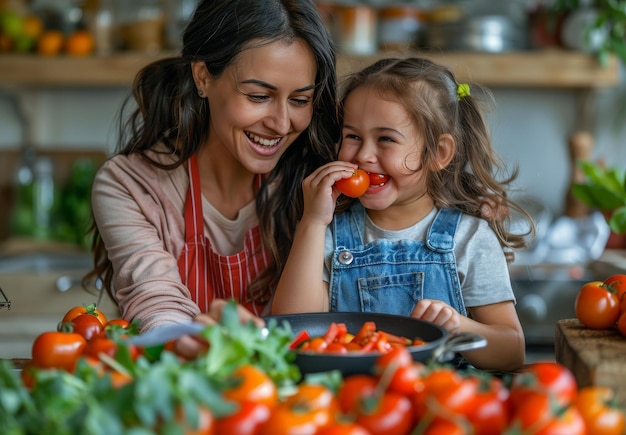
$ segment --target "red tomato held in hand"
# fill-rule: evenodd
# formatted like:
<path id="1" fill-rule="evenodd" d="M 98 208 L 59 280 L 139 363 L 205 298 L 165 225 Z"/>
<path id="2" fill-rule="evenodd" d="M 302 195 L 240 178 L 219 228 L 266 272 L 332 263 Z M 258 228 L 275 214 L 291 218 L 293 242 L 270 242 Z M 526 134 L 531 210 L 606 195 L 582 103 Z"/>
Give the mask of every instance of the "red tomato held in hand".
<path id="1" fill-rule="evenodd" d="M 387 182 L 390 178 L 390 176 L 386 174 L 382 174 L 370 173 L 368 174 L 370 182 L 370 185 L 381 185 Z"/>
<path id="2" fill-rule="evenodd" d="M 614 327 L 620 315 L 620 304 L 616 294 L 604 285 L 602 281 L 594 281 L 585 284 L 580 290 L 575 301 L 575 310 L 576 316 L 581 323 L 588 328 L 593 329 L 608 329 Z"/>
<path id="3" fill-rule="evenodd" d="M 351 177 L 338 180 L 335 185 L 340 192 L 349 197 L 356 198 L 362 196 L 367 190 L 370 184 L 370 178 L 366 171 L 360 169 L 356 169 Z"/>

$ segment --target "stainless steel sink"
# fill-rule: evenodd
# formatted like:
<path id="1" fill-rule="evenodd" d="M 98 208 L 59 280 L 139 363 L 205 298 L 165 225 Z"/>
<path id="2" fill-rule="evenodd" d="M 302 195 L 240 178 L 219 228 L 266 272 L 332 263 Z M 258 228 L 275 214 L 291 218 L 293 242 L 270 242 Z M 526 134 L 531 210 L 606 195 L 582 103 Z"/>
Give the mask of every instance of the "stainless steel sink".
<path id="1" fill-rule="evenodd" d="M 575 299 L 582 286 L 588 282 L 596 280 L 602 281 L 607 278 L 608 274 L 600 273 L 585 265 L 535 265 L 520 267 L 511 267 L 511 282 L 517 301 L 516 309 L 525 333 L 527 345 L 554 345 L 554 336 L 557 320 L 575 317 Z"/>

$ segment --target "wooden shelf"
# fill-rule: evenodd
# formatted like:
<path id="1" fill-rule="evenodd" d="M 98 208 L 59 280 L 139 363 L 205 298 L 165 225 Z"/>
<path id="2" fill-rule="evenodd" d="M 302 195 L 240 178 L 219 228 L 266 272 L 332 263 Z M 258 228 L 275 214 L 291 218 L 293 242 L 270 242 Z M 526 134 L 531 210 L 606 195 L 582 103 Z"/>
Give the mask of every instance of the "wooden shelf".
<path id="1" fill-rule="evenodd" d="M 471 82 L 491 87 L 588 88 L 608 87 L 619 83 L 619 61 L 612 57 L 606 67 L 601 66 L 595 57 L 582 53 L 556 50 L 544 51 L 531 51 L 496 54 L 464 52 L 446 52 L 433 54 L 429 52 L 383 52 L 370 56 L 354 56 L 340 55 L 338 59 L 338 71 L 340 76 L 371 63 L 379 58 L 393 56 L 420 55 L 449 66 L 455 71 L 459 80 Z M 36 55 L 0 54 L 0 87 L 23 87 L 38 88 L 61 87 L 123 87 L 130 86 L 136 73 L 145 65 L 168 54 L 151 55 L 135 53 L 120 53 L 109 56 L 77 58 L 68 56 L 42 57 Z"/>

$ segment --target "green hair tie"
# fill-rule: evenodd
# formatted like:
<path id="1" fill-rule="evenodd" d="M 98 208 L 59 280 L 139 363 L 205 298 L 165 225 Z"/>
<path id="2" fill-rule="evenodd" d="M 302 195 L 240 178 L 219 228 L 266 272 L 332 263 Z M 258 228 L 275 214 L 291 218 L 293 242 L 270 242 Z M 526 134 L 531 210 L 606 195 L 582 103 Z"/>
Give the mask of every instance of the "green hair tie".
<path id="1" fill-rule="evenodd" d="M 459 83 L 457 87 L 457 94 L 458 98 L 459 102 L 462 98 L 469 96 L 470 96 L 470 86 L 466 83 Z"/>

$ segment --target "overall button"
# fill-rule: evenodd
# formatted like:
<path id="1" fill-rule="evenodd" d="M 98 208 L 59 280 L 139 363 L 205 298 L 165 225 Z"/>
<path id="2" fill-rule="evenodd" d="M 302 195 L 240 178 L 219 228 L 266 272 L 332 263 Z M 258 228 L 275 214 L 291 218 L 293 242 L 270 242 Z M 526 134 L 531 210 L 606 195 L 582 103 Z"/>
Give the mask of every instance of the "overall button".
<path id="1" fill-rule="evenodd" d="M 346 250 L 339 253 L 338 258 L 339 262 L 343 264 L 348 265 L 352 263 L 354 259 L 353 255 L 350 251 Z"/>

